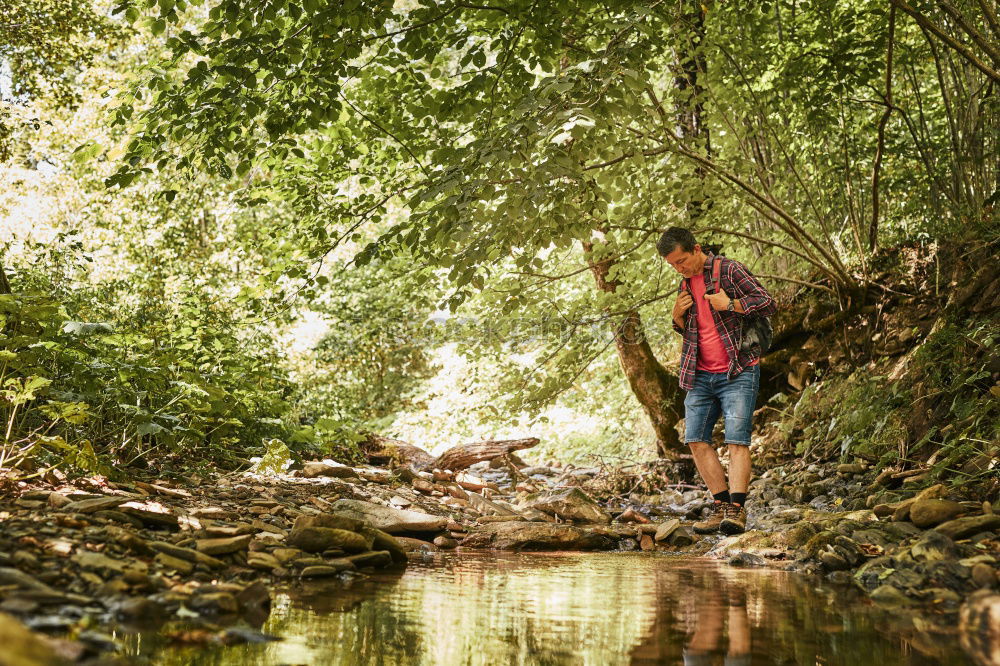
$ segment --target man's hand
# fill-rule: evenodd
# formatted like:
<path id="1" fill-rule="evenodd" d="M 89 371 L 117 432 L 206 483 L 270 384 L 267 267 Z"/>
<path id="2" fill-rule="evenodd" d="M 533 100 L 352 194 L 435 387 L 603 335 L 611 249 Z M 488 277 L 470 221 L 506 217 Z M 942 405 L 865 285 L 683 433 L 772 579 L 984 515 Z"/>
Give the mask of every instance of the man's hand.
<path id="1" fill-rule="evenodd" d="M 684 324 L 684 318 L 687 311 L 693 304 L 693 298 L 690 292 L 685 290 L 680 292 L 680 293 L 674 304 L 672 315 L 674 321 L 683 328 Z"/>
<path id="2" fill-rule="evenodd" d="M 719 293 L 711 294 L 705 294 L 704 298 L 710 303 L 711 307 L 717 311 L 723 311 L 727 310 L 732 299 L 724 292 L 726 291 L 720 289 Z"/>

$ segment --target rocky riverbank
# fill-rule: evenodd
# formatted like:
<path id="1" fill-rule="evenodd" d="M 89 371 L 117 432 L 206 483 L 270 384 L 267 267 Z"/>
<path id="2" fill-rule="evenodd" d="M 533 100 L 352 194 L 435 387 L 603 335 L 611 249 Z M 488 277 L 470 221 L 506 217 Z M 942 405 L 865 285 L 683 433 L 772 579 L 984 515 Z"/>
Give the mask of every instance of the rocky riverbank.
<path id="1" fill-rule="evenodd" d="M 854 465 L 827 466 L 790 464 L 766 471 L 751 487 L 751 518 L 747 534 L 698 536 L 689 527 L 710 505 L 704 490 L 665 482 L 653 493 L 619 492 L 623 472 L 605 469 L 525 465 L 509 454 L 460 472 L 344 466 L 330 461 L 307 463 L 292 473 L 273 476 L 238 475 L 180 485 L 164 482 L 113 483 L 99 478 L 66 482 L 56 478 L 17 485 L 0 504 L 0 634 L 35 642 L 44 659 L 74 662 L 113 653 L 116 644 L 106 630 L 114 626 L 155 629 L 178 641 L 233 642 L 273 640 L 256 630 L 268 614 L 271 586 L 327 579 L 347 585 L 375 568 L 405 567 L 408 559 L 441 549 L 480 548 L 531 550 L 648 550 L 722 557 L 739 566 L 781 566 L 823 575 L 833 581 L 863 587 L 877 604 L 933 608 L 952 620 L 960 610 L 969 645 L 987 646 L 996 629 L 1000 520 L 993 506 L 950 496 L 942 484 L 917 490 L 917 483 Z M 638 480 L 644 471 L 628 471 Z"/>

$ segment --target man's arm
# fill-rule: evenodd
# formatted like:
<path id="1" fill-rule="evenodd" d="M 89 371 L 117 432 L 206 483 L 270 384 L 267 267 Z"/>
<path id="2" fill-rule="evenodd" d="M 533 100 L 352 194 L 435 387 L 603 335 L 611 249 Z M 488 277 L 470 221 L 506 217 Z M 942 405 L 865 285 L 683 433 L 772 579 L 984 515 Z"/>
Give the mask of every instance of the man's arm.
<path id="1" fill-rule="evenodd" d="M 773 316 L 777 310 L 776 304 L 771 296 L 755 277 L 751 274 L 747 268 L 737 261 L 729 261 L 727 273 L 730 281 L 736 292 L 733 296 L 737 301 L 734 305 L 735 311 L 744 314 L 756 314 L 764 316 Z"/>

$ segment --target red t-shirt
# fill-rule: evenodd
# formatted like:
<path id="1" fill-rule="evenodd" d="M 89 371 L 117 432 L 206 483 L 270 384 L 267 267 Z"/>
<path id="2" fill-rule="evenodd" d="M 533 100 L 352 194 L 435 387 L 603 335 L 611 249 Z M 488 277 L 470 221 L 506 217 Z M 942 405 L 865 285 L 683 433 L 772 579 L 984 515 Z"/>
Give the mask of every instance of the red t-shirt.
<path id="1" fill-rule="evenodd" d="M 698 329 L 697 370 L 715 373 L 728 373 L 730 362 L 724 345 L 718 332 L 711 310 L 711 306 L 704 297 L 706 292 L 705 279 L 703 274 L 699 273 L 688 280 L 696 311 Z"/>

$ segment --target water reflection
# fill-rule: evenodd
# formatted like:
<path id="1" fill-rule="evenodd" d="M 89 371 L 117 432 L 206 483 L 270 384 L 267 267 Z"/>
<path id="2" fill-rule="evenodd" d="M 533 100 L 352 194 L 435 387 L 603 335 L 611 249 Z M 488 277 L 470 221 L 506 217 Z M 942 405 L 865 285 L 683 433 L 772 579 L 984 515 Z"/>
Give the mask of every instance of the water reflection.
<path id="1" fill-rule="evenodd" d="M 676 664 L 740 666 L 755 664 L 967 664 L 954 635 L 935 634 L 925 618 L 880 611 L 850 589 L 823 585 L 816 580 L 782 572 L 738 569 L 710 561 L 627 553 L 496 554 L 446 554 L 426 563 L 413 563 L 403 572 L 375 576 L 349 585 L 337 582 L 293 587 L 277 594 L 272 613 L 262 630 L 285 638 L 279 643 L 221 648 L 168 648 L 147 635 L 134 651 L 157 664 L 242 664 L 379 665 L 386 664 L 537 665 Z"/>

